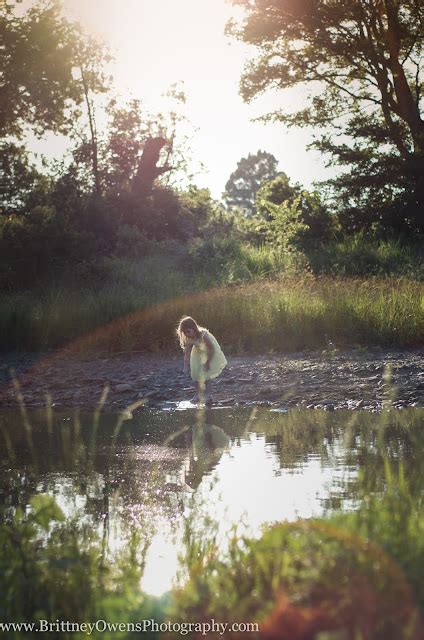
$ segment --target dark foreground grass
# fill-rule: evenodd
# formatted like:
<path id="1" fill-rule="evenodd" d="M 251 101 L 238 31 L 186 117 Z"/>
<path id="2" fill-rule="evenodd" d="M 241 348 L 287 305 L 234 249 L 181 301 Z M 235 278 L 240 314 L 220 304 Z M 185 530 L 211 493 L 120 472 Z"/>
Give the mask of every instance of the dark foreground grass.
<path id="1" fill-rule="evenodd" d="M 252 539 L 234 530 L 228 534 L 226 552 L 217 544 L 217 529 L 206 521 L 202 530 L 187 519 L 182 559 L 180 585 L 159 599 L 144 594 L 140 586 L 146 549 L 142 531 L 129 527 L 122 551 L 111 555 L 103 539 L 87 524 L 66 518 L 51 495 L 36 495 L 29 500 L 29 507 L 5 510 L 0 519 L 0 625 L 8 622 L 37 623 L 42 619 L 52 623 L 51 638 L 85 638 L 87 633 L 55 630 L 56 621 L 99 622 L 91 638 L 116 638 L 203 637 L 200 632 L 162 634 L 158 632 L 136 630 L 140 621 L 154 619 L 158 625 L 169 621 L 187 631 L 187 623 L 210 623 L 211 619 L 225 623 L 259 624 L 260 633 L 250 632 L 247 637 L 286 640 L 419 640 L 423 637 L 424 591 L 424 517 L 421 486 L 411 490 L 407 471 L 399 459 L 392 466 L 386 457 L 382 489 L 375 493 L 375 478 L 364 481 L 355 512 L 319 519 L 277 524 L 267 529 L 259 539 Z M 359 428 L 372 431 L 373 451 L 388 451 L 387 435 L 397 433 L 411 446 L 421 441 L 413 439 L 422 420 L 422 412 L 387 412 L 371 422 L 371 416 L 354 416 L 347 430 L 347 438 Z M 76 447 L 80 457 L 68 460 L 83 482 L 84 469 L 91 470 L 93 450 Z M 305 422 L 302 412 L 294 412 L 284 420 L 284 428 L 290 425 L 302 442 L 307 440 L 307 434 L 297 433 Z M 0 631 L 0 636 L 13 640 L 40 637 L 38 632 Z M 309 424 L 323 427 L 327 414 L 320 412 Z M 222 635 L 210 632 L 207 637 L 246 637 L 246 633 Z M 28 444 L 31 440 L 31 426 L 23 413 Z M 36 487 L 36 474 L 28 465 L 27 469 Z M 75 426 L 75 443 L 80 442 L 80 433 Z M 8 442 L 8 455 L 13 457 L 13 444 Z M 70 427 L 62 424 L 60 430 L 67 433 Z M 69 445 L 63 440 L 67 460 Z M 118 419 L 116 435 L 123 424 Z M 96 433 L 96 413 L 93 428 Z"/>
<path id="2" fill-rule="evenodd" d="M 228 551 L 224 558 L 213 538 L 204 535 L 196 541 L 190 531 L 187 536 L 182 571 L 188 579 L 184 585 L 159 599 L 146 595 L 140 588 L 143 563 L 139 534 L 133 531 L 123 552 L 112 559 L 106 556 L 102 542 L 87 525 L 66 520 L 51 496 L 35 496 L 26 515 L 18 509 L 14 519 L 0 525 L 0 590 L 1 596 L 0 623 L 68 620 L 79 623 L 100 620 L 101 632 L 95 631 L 92 638 L 176 637 L 180 634 L 142 633 L 137 624 L 153 618 L 158 625 L 167 620 L 180 625 L 216 621 L 257 623 L 261 633 L 251 633 L 248 637 L 287 640 L 302 640 L 306 638 L 324 638 L 388 640 L 420 640 L 423 630 L 424 592 L 422 578 L 424 567 L 424 517 L 420 504 L 412 499 L 402 474 L 394 480 L 388 471 L 388 486 L 384 499 L 365 496 L 357 513 L 324 519 L 274 525 L 257 541 L 233 533 L 228 542 Z M 51 638 L 83 638 L 85 633 L 58 632 L 53 624 Z M 8 631 L 5 635 L 11 639 L 38 637 L 36 632 Z M 202 637 L 195 633 L 186 633 L 189 638 Z M 219 633 L 209 633 L 207 637 L 218 638 Z"/>
<path id="3" fill-rule="evenodd" d="M 422 345 L 424 341 L 424 284 L 404 279 L 355 279 L 305 276 L 283 278 L 273 281 L 264 280 L 253 284 L 221 288 L 180 296 L 148 306 L 133 293 L 117 288 L 91 293 L 86 297 L 59 297 L 48 304 L 24 302 L 21 311 L 1 307 L 0 318 L 3 351 L 9 348 L 35 350 L 63 346 L 76 351 L 106 352 L 140 350 L 176 352 L 175 326 L 182 315 L 189 314 L 215 334 L 228 352 L 288 352 L 306 349 L 326 349 L 330 343 L 339 348 L 354 346 L 410 347 Z"/>
<path id="4" fill-rule="evenodd" d="M 190 557 L 190 581 L 172 596 L 172 616 L 177 620 L 206 618 L 258 621 L 262 637 L 283 640 L 297 640 L 305 638 L 350 638 L 381 640 L 420 639 L 423 633 L 422 616 L 424 601 L 422 574 L 424 567 L 424 518 L 418 504 L 412 504 L 406 485 L 400 479 L 390 486 L 383 500 L 367 498 L 356 514 L 342 515 L 329 519 L 303 521 L 274 525 L 258 541 L 236 536 L 231 539 L 227 558 L 223 559 L 214 546 L 201 543 Z"/>

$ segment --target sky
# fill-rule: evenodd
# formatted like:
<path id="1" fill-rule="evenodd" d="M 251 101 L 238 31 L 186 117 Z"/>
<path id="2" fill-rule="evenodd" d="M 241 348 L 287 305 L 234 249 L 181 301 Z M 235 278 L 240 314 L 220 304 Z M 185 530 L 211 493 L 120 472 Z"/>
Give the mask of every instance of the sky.
<path id="1" fill-rule="evenodd" d="M 205 169 L 197 174 L 193 180 L 198 186 L 210 188 L 213 196 L 219 198 L 224 190 L 226 182 L 241 158 L 260 149 L 274 154 L 279 162 L 279 170 L 286 172 L 290 179 L 310 188 L 315 181 L 329 177 L 331 171 L 325 168 L 324 158 L 316 152 L 306 150 L 306 146 L 312 139 L 312 131 L 287 129 L 280 123 L 263 123 L 251 121 L 256 117 L 281 107 L 292 110 L 302 103 L 307 89 L 268 94 L 246 105 L 237 91 L 244 64 L 256 54 L 254 48 L 230 38 L 224 34 L 225 25 L 231 16 L 236 16 L 240 10 L 223 0 L 62 0 L 65 13 L 70 19 L 80 22 L 87 32 L 103 39 L 110 48 L 115 59 L 109 68 L 113 76 L 115 91 L 125 99 L 139 98 L 153 111 L 160 110 L 164 103 L 162 95 L 174 82 L 182 82 L 187 99 L 184 111 L 190 122 L 193 131 L 190 148 L 195 172 L 203 164 Z M 50 157 L 61 156 L 65 144 L 62 138 L 50 134 L 43 142 L 33 142 L 33 149 Z"/>

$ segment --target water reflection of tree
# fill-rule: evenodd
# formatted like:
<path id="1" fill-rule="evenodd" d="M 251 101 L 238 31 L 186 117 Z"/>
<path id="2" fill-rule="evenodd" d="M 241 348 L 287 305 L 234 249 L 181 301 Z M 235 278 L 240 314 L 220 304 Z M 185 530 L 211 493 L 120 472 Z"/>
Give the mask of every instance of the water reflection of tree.
<path id="1" fill-rule="evenodd" d="M 253 425 L 258 432 L 264 432 L 266 442 L 273 445 L 278 456 L 281 468 L 288 469 L 302 468 L 302 463 L 306 463 L 312 454 L 318 456 L 324 465 L 332 456 L 333 446 L 339 434 L 339 426 L 333 415 L 327 412 L 315 410 L 316 411 L 292 411 L 284 414 L 268 412 L 260 415 Z"/>
<path id="2" fill-rule="evenodd" d="M 385 411 L 378 415 L 362 412 L 352 415 L 345 429 L 346 455 L 345 460 L 348 465 L 355 465 L 362 473 L 351 481 L 350 491 L 356 495 L 361 495 L 365 492 L 380 492 L 386 490 L 386 480 L 385 465 L 389 464 L 394 473 L 398 475 L 400 466 L 402 465 L 412 496 L 418 496 L 422 490 L 422 484 L 424 476 L 424 460 L 421 454 L 424 447 L 424 409 L 408 409 L 397 411 Z"/>
<path id="3" fill-rule="evenodd" d="M 45 413 L 32 415 L 29 427 L 16 419 L 3 424 L 3 436 L 0 440 L 1 461 L 0 470 L 0 504 L 3 508 L 3 519 L 12 517 L 17 507 L 26 508 L 32 496 L 39 492 L 56 495 L 68 508 L 64 510 L 71 515 L 88 517 L 94 525 L 107 525 L 112 510 L 123 518 L 127 515 L 125 511 L 131 508 L 134 518 L 144 519 L 146 525 L 158 511 L 158 506 L 167 509 L 163 495 L 164 475 L 179 464 L 183 455 L 173 456 L 164 456 L 159 444 L 150 445 L 149 456 L 139 456 L 140 444 L 144 435 L 142 424 L 138 434 L 136 421 L 128 425 L 124 424 L 117 436 L 116 431 L 117 416 L 103 416 L 96 425 L 93 416 L 56 417 L 48 424 Z M 168 434 L 159 432 L 155 434 L 157 440 L 165 439 Z M 134 510 L 134 504 L 145 507 Z"/>
<path id="4" fill-rule="evenodd" d="M 424 459 L 420 454 L 424 445 L 424 410 L 420 409 L 397 411 L 385 411 L 380 414 L 348 411 L 332 412 L 315 410 L 311 411 L 294 411 L 283 414 L 266 412 L 258 415 L 254 429 L 265 434 L 266 442 L 272 444 L 283 469 L 301 468 L 311 456 L 318 457 L 322 466 L 339 466 L 347 471 L 361 472 L 348 474 L 330 494 L 327 506 L 341 506 L 340 498 L 357 498 L 365 492 L 384 492 L 386 482 L 385 473 L 385 465 L 387 460 L 396 474 L 402 462 L 412 495 L 417 495 L 421 490 L 424 473 Z"/>
<path id="5" fill-rule="evenodd" d="M 203 477 L 216 466 L 231 437 L 232 446 L 238 446 L 249 431 L 261 432 L 278 457 L 281 468 L 288 469 L 300 468 L 313 456 L 320 464 L 355 471 L 341 478 L 341 484 L 332 488 L 328 500 L 329 506 L 339 506 L 341 498 L 356 497 L 364 491 L 383 491 L 385 487 L 384 459 L 388 460 L 395 472 L 400 463 L 404 463 L 406 477 L 413 495 L 420 491 L 424 474 L 424 460 L 420 454 L 424 445 L 423 409 L 387 411 L 379 415 L 366 412 L 291 411 L 283 414 L 263 410 L 257 411 L 253 420 L 249 420 L 250 411 L 208 412 L 199 421 L 195 414 L 190 415 L 193 421 L 187 425 L 188 413 L 182 412 L 166 416 L 163 412 L 140 414 L 124 423 L 116 439 L 116 416 L 102 416 L 94 430 L 92 416 L 70 417 L 56 416 L 49 424 L 45 414 L 32 417 L 30 434 L 21 424 L 2 424 L 3 432 L 0 436 L 0 519 L 11 518 L 17 507 L 25 508 L 34 494 L 38 492 L 60 495 L 71 506 L 77 504 L 83 514 L 97 526 L 102 526 L 106 535 L 110 520 L 130 520 L 149 533 L 160 517 L 175 523 L 184 509 L 185 493 L 198 487 Z"/>
<path id="6" fill-rule="evenodd" d="M 147 537 L 152 534 L 158 521 L 165 519 L 169 523 L 176 523 L 185 506 L 184 489 L 199 485 L 202 476 L 216 464 L 222 452 L 217 453 L 223 442 L 228 443 L 228 437 L 221 428 L 215 425 L 204 425 L 203 430 L 193 417 L 194 427 L 186 426 L 187 415 L 173 415 L 164 420 L 163 412 L 145 415 L 141 414 L 122 423 L 116 434 L 117 416 L 103 416 L 93 423 L 93 416 L 52 416 L 47 420 L 45 411 L 31 415 L 30 433 L 31 447 L 25 425 L 15 417 L 4 424 L 0 440 L 0 519 L 11 519 L 19 506 L 25 511 L 32 497 L 37 493 L 55 495 L 67 514 L 83 523 L 89 522 L 108 538 L 111 524 L 131 522 Z M 171 481 L 184 476 L 184 483 Z"/>

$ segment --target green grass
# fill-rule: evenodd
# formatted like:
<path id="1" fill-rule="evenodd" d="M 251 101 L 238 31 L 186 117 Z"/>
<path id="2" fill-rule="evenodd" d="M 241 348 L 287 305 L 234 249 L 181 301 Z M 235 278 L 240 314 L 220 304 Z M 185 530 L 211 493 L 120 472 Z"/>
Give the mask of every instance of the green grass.
<path id="1" fill-rule="evenodd" d="M 424 591 L 422 577 L 424 570 L 424 515 L 420 500 L 412 499 L 400 465 L 398 477 L 394 477 L 387 463 L 386 468 L 386 488 L 384 494 L 377 497 L 365 492 L 357 512 L 320 519 L 277 524 L 267 529 L 258 541 L 235 533 L 230 539 L 227 553 L 224 558 L 214 542 L 188 533 L 188 552 L 185 557 L 189 578 L 184 587 L 173 592 L 171 615 L 177 620 L 214 618 L 218 620 L 257 621 L 265 638 L 292 640 L 303 638 L 344 638 L 408 640 L 420 638 L 423 631 Z"/>
<path id="2" fill-rule="evenodd" d="M 338 512 L 324 518 L 277 524 L 266 528 L 260 539 L 253 539 L 236 530 L 229 535 L 226 554 L 218 547 L 214 530 L 208 535 L 187 526 L 184 562 L 189 579 L 182 588 L 173 592 L 171 614 L 175 620 L 204 619 L 258 621 L 264 637 L 291 640 L 303 638 L 335 639 L 414 640 L 422 637 L 424 606 L 424 511 L 422 501 L 422 474 L 408 456 L 391 449 L 390 442 L 405 440 L 416 455 L 420 449 L 423 411 L 384 412 L 378 416 L 365 413 L 354 413 L 345 423 L 344 436 L 347 441 L 359 439 L 365 444 L 355 487 L 355 510 L 348 513 Z M 289 412 L 282 421 L 276 415 L 255 426 L 270 438 L 278 438 L 281 445 L 281 455 L 290 456 L 297 460 L 327 438 L 331 439 L 332 414 L 313 412 Z M 290 458 L 281 465 L 290 469 Z"/>
<path id="3" fill-rule="evenodd" d="M 424 277 L 424 254 L 421 245 L 406 245 L 397 239 L 381 240 L 368 239 L 362 232 L 357 235 L 323 245 L 318 249 L 308 252 L 308 258 L 311 268 L 315 273 L 328 274 L 340 276 L 396 276 L 409 278 L 422 281 Z"/>
<path id="4" fill-rule="evenodd" d="M 52 496 L 40 495 L 33 497 L 25 515 L 18 509 L 14 520 L 0 525 L 0 546 L 2 550 L 0 561 L 0 622 L 37 622 L 44 620 L 54 623 L 58 620 L 79 623 L 105 620 L 109 623 L 135 623 L 141 620 L 153 618 L 160 622 L 163 616 L 164 602 L 143 593 L 139 585 L 142 574 L 142 562 L 141 545 L 136 529 L 129 534 L 125 549 L 112 560 L 107 556 L 101 538 L 93 532 L 92 527 L 72 520 L 67 521 Z M 2 632 L 0 626 L 0 637 L 14 639 L 38 637 L 37 632 L 7 631 Z M 83 638 L 88 636 L 83 633 L 61 632 L 53 625 L 53 633 L 47 635 L 52 638 Z M 119 637 L 134 637 L 134 633 L 122 634 L 107 631 L 100 635 L 108 639 Z M 145 633 L 144 638 L 160 638 L 159 633 Z M 41 543 L 48 531 L 48 539 Z M 101 637 L 94 631 L 92 637 Z"/>
<path id="5" fill-rule="evenodd" d="M 49 297 L 34 299 L 31 294 L 2 301 L 0 308 L 1 348 L 34 350 L 56 347 L 70 343 L 72 349 L 118 351 L 135 349 L 172 350 L 176 347 L 174 331 L 179 318 L 189 313 L 201 324 L 208 327 L 221 341 L 229 352 L 267 352 L 325 348 L 330 341 L 338 347 L 359 346 L 410 347 L 424 344 L 424 284 L 405 279 L 357 279 L 303 276 L 222 288 L 178 296 L 183 286 L 175 273 L 167 291 L 160 287 L 147 293 L 145 289 L 117 282 L 96 291 L 59 291 Z"/>
<path id="6" fill-rule="evenodd" d="M 175 350 L 174 328 L 181 314 L 190 314 L 214 332 L 230 352 L 290 351 L 325 348 L 330 341 L 338 347 L 363 346 L 410 347 L 424 344 L 424 284 L 420 279 L 420 264 L 412 250 L 393 243 L 371 245 L 353 240 L 333 246 L 336 271 L 345 271 L 337 261 L 340 254 L 360 271 L 368 264 L 366 258 L 360 265 L 358 255 L 366 256 L 371 247 L 388 272 L 394 272 L 396 264 L 409 265 L 412 277 L 376 276 L 369 277 L 313 276 L 304 256 L 295 253 L 279 254 L 266 247 L 257 248 L 232 242 L 217 247 L 221 253 L 204 256 L 200 248 L 195 259 L 179 246 L 167 247 L 140 260 L 114 258 L 78 267 L 58 282 L 50 281 L 31 291 L 5 294 L 0 301 L 0 350 L 43 350 L 68 345 L 81 338 L 73 348 L 118 351 L 136 349 Z M 321 251 L 320 258 L 329 266 L 328 248 Z"/>
<path id="7" fill-rule="evenodd" d="M 182 569 L 188 577 L 186 583 L 160 599 L 146 595 L 140 588 L 143 563 L 139 537 L 134 530 L 124 550 L 112 559 L 105 556 L 101 540 L 88 528 L 64 519 L 53 498 L 44 495 L 33 498 L 26 516 L 19 512 L 13 521 L 0 526 L 0 541 L 2 547 L 0 581 L 2 597 L 0 621 L 70 620 L 74 622 L 105 620 L 109 624 L 124 622 L 130 624 L 153 618 L 159 624 L 164 620 L 181 623 L 215 620 L 222 622 L 257 622 L 265 637 L 296 640 L 319 633 L 338 633 L 327 638 L 360 638 L 410 640 L 420 637 L 420 614 L 423 610 L 422 572 L 424 568 L 424 518 L 416 503 L 412 503 L 404 482 L 401 478 L 389 486 L 385 499 L 366 499 L 357 514 L 342 515 L 328 519 L 281 523 L 267 530 L 258 541 L 234 533 L 229 540 L 228 552 L 224 557 L 214 541 L 202 532 L 202 541 L 187 537 Z M 40 533 L 51 527 L 47 542 L 40 544 Z M 128 631 L 118 634 L 122 638 L 142 637 Z M 85 637 L 81 635 L 54 633 L 51 637 Z M 19 639 L 23 634 L 9 632 L 8 638 Z M 116 632 L 105 632 L 101 637 L 116 638 Z M 141 636 L 154 639 L 161 634 L 149 633 Z"/>

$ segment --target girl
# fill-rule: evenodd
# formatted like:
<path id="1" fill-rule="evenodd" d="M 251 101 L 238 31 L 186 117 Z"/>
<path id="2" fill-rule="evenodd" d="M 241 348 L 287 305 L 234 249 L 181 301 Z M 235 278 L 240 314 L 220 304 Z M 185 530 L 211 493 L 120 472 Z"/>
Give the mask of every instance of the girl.
<path id="1" fill-rule="evenodd" d="M 187 373 L 189 364 L 191 376 L 195 383 L 195 395 L 192 401 L 196 403 L 200 401 L 212 402 L 207 392 L 207 381 L 217 377 L 226 366 L 227 361 L 215 337 L 205 328 L 198 326 L 193 318 L 187 316 L 182 318 L 178 325 L 177 332 L 181 346 L 184 351 L 184 372 Z"/>

